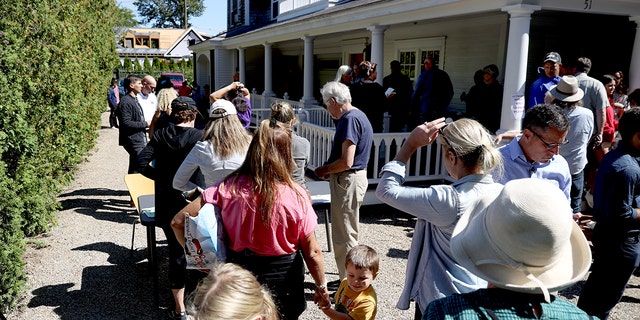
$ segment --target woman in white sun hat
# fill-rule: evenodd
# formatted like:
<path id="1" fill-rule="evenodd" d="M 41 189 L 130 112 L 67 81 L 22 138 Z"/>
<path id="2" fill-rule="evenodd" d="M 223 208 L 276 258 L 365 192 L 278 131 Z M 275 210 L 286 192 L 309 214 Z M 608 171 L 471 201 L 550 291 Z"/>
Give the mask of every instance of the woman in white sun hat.
<path id="1" fill-rule="evenodd" d="M 428 307 L 424 319 L 592 319 L 589 315 L 572 304 L 552 294 L 583 279 L 591 264 L 591 253 L 587 241 L 578 226 L 571 218 L 571 209 L 563 193 L 545 180 L 528 178 L 509 181 L 496 199 L 489 197 L 481 200 L 477 206 L 467 211 L 455 227 L 451 241 L 451 250 L 456 261 L 473 273 L 489 282 L 488 288 L 465 294 L 457 294 L 432 302 Z"/>

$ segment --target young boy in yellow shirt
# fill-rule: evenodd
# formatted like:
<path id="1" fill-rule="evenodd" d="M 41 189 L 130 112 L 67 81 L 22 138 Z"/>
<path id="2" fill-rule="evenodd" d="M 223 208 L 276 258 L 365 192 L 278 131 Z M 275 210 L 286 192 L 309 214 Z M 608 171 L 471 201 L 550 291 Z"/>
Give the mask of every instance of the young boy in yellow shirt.
<path id="1" fill-rule="evenodd" d="M 370 247 L 365 245 L 357 245 L 348 251 L 345 264 L 347 273 L 347 277 L 342 280 L 334 298 L 335 302 L 335 309 L 332 309 L 330 305 L 320 306 L 323 312 L 332 320 L 368 320 L 375 319 L 377 311 L 377 297 L 375 291 L 371 285 L 372 281 L 376 278 L 379 267 L 379 257 L 376 251 Z"/>

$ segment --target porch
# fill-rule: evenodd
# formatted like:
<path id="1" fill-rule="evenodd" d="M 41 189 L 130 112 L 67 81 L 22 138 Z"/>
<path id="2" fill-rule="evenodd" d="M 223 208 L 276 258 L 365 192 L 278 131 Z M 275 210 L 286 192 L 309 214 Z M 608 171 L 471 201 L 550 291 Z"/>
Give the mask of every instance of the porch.
<path id="1" fill-rule="evenodd" d="M 263 120 L 269 118 L 271 111 L 269 107 L 273 100 L 285 101 L 291 104 L 298 115 L 299 121 L 295 128 L 297 134 L 309 140 L 311 147 L 311 154 L 308 169 L 312 171 L 323 164 L 329 156 L 335 131 L 334 123 L 329 114 L 323 107 L 316 105 L 304 105 L 300 102 L 265 96 L 253 93 L 251 97 L 252 115 L 252 126 L 255 126 Z M 443 164 L 440 144 L 437 142 L 417 150 L 407 165 L 406 181 L 412 184 L 426 184 L 430 181 L 453 181 Z M 367 173 L 370 189 L 380 181 L 378 175 L 383 165 L 392 160 L 402 144 L 409 135 L 409 132 L 386 132 L 382 133 L 374 133 L 373 144 Z"/>

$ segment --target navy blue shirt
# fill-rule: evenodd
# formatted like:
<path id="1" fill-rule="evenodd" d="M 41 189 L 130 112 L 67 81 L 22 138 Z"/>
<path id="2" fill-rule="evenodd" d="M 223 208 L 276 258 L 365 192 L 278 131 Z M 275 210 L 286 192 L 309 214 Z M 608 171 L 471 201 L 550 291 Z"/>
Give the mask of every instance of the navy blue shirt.
<path id="1" fill-rule="evenodd" d="M 338 121 L 330 155 L 326 163 L 332 163 L 341 157 L 342 153 L 342 143 L 346 140 L 351 141 L 356 147 L 353 165 L 351 169 L 357 170 L 366 169 L 370 156 L 371 147 L 373 142 L 373 129 L 366 115 L 360 110 L 356 108 L 345 113 Z"/>
<path id="2" fill-rule="evenodd" d="M 624 142 L 619 142 L 617 148 L 606 154 L 599 165 L 596 177 L 594 193 L 594 215 L 599 224 L 603 226 L 605 225 L 620 231 L 636 231 L 640 229 L 640 222 L 636 221 L 637 213 L 635 209 L 640 207 L 640 152 L 631 148 L 627 148 Z"/>

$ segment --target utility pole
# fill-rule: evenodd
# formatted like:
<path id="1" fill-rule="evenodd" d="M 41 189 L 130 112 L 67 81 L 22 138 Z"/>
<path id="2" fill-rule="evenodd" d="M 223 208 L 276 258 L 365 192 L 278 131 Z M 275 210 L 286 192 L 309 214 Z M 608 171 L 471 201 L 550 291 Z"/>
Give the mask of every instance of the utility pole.
<path id="1" fill-rule="evenodd" d="M 187 0 L 184 0 L 184 21 L 183 28 L 186 29 L 188 28 L 188 23 L 187 6 Z"/>

